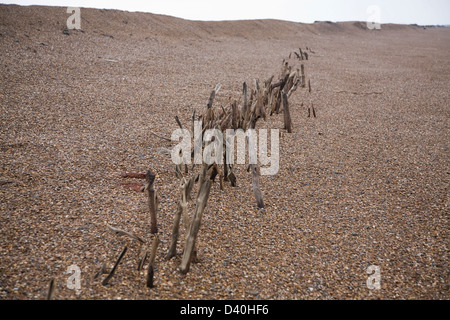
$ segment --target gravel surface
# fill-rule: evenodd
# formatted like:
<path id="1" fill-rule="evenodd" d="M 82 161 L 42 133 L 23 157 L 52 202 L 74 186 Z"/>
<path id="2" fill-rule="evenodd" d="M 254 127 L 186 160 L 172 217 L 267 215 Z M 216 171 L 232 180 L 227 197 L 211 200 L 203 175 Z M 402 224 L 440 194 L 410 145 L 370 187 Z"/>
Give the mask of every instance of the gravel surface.
<path id="1" fill-rule="evenodd" d="M 448 234 L 449 172 L 450 28 L 384 25 L 380 31 L 367 30 L 361 22 L 300 24 L 271 20 L 220 22 L 198 22 L 157 15 L 106 10 L 81 9 L 81 30 L 66 30 L 67 8 L 0 6 L 0 299 L 45 299 L 50 279 L 55 279 L 55 299 L 449 299 Z M 294 127 L 292 135 L 283 132 L 280 141 L 280 173 L 260 178 L 266 209 L 258 210 L 252 193 L 251 176 L 244 166 L 236 166 L 237 187 L 213 185 L 203 218 L 198 241 L 198 260 L 184 276 L 178 271 L 184 241 L 178 245 L 178 254 L 173 260 L 165 260 L 180 192 L 171 159 L 163 150 L 174 145 L 150 133 L 169 138 L 176 126 L 175 114 L 186 126 L 193 110 L 203 112 L 210 93 L 217 83 L 223 84 L 216 101 L 217 106 L 238 95 L 244 83 L 278 74 L 282 60 L 295 50 L 308 46 L 314 52 L 304 64 L 312 85 L 312 94 L 301 88 L 290 97 L 290 110 Z M 140 248 L 136 241 L 110 233 L 106 224 L 137 234 L 151 244 L 150 219 L 145 195 L 122 187 L 121 172 L 144 172 L 149 169 L 157 174 L 155 186 L 159 196 L 159 235 L 161 242 L 156 255 L 154 289 L 145 286 L 146 269 L 136 270 Z M 101 285 L 105 275 L 94 279 L 104 262 L 110 270 L 126 244 L 129 248 L 108 286 Z M 79 266 L 82 283 L 79 291 L 67 288 L 69 266 Z M 380 290 L 367 288 L 368 266 L 380 267 Z M 283 114 L 258 122 L 258 127 L 283 129 Z M 307 109 L 313 102 L 318 118 L 308 118 Z M 180 240 L 187 234 L 181 227 Z"/>

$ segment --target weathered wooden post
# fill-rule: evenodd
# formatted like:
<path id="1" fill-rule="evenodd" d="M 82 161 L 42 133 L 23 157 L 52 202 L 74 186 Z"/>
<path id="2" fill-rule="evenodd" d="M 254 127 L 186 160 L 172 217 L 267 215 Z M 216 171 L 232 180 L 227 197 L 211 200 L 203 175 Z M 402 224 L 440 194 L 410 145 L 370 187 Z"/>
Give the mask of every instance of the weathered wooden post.
<path id="1" fill-rule="evenodd" d="M 301 70 L 302 84 L 301 83 L 302 88 L 305 88 L 306 84 L 306 80 L 305 75 L 304 66 L 302 63 L 301 68 Z"/>
<path id="2" fill-rule="evenodd" d="M 172 236 L 171 241 L 168 252 L 165 259 L 170 259 L 176 255 L 176 249 L 179 233 L 179 228 L 182 215 L 187 229 L 189 225 L 187 210 L 188 201 L 190 198 L 190 194 L 194 184 L 195 177 L 193 177 L 187 181 L 183 178 L 183 180 L 180 186 L 181 198 L 178 203 L 177 211 L 174 218 L 174 223 L 172 231 Z"/>
<path id="3" fill-rule="evenodd" d="M 127 250 L 127 246 L 125 246 L 119 257 L 116 262 L 114 266 L 106 278 L 102 281 L 102 285 L 104 285 L 104 286 L 108 284 L 110 280 L 113 276 L 118 266 L 121 261 Z"/>
<path id="4" fill-rule="evenodd" d="M 151 234 L 154 234 L 158 232 L 157 221 L 157 197 L 156 193 L 154 189 L 154 181 L 156 177 L 149 169 L 146 174 L 146 189 L 148 197 L 148 202 L 150 214 L 151 221 L 150 222 L 150 230 Z"/>
<path id="5" fill-rule="evenodd" d="M 154 287 L 153 283 L 154 269 L 154 260 L 155 262 L 157 248 L 160 242 L 158 235 L 156 235 L 153 241 L 151 251 L 147 273 L 147 279 L 146 284 L 148 288 L 152 288 Z"/>
<path id="6" fill-rule="evenodd" d="M 282 94 L 283 105 L 284 121 L 285 129 L 286 129 L 288 133 L 292 133 L 292 123 L 289 108 L 288 98 L 286 93 L 284 91 Z"/>
<path id="7" fill-rule="evenodd" d="M 180 271 L 184 274 L 188 272 L 189 270 L 192 259 L 196 241 L 200 227 L 202 216 L 207 203 L 212 183 L 212 175 L 210 179 L 207 174 L 200 177 L 204 179 L 199 190 L 196 202 L 196 206 L 194 214 L 187 237 L 183 255 L 180 267 Z"/>

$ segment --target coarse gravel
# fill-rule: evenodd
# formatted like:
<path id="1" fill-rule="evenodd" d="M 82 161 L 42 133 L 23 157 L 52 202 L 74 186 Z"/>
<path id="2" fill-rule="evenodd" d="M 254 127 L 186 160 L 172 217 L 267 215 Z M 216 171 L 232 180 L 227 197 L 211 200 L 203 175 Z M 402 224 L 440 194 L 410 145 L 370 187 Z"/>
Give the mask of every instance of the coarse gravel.
<path id="1" fill-rule="evenodd" d="M 380 30 L 367 30 L 361 22 L 301 24 L 272 20 L 205 22 L 184 20 L 166 16 L 110 10 L 81 9 L 81 30 L 66 30 L 67 8 L 0 5 L 0 299 L 45 300 L 50 279 L 55 279 L 55 299 L 309 299 L 449 299 L 448 235 L 449 173 L 450 29 L 383 24 Z M 313 50 L 304 64 L 313 90 L 298 89 L 289 100 L 294 133 L 284 132 L 282 113 L 258 122 L 258 128 L 280 128 L 280 169 L 277 175 L 260 177 L 266 209 L 258 210 L 252 193 L 251 177 L 244 166 L 236 166 L 237 186 L 213 184 L 198 237 L 198 260 L 185 276 L 178 271 L 186 230 L 181 226 L 177 257 L 165 260 L 179 194 L 173 163 L 165 151 L 174 145 L 150 133 L 169 138 L 176 127 L 175 115 L 187 126 L 193 110 L 203 112 L 210 93 L 218 82 L 222 85 L 215 105 L 227 104 L 229 97 L 239 97 L 243 83 L 278 75 L 282 60 L 301 47 Z M 145 195 L 120 186 L 122 172 L 144 172 L 149 169 L 157 174 L 155 185 L 159 198 L 158 227 L 161 241 L 155 263 L 155 288 L 145 287 L 146 269 L 136 270 L 140 246 L 132 240 L 109 232 L 106 224 L 137 234 L 151 244 L 150 219 Z M 93 278 L 104 262 L 110 269 L 125 246 L 129 248 L 108 286 Z M 80 267 L 81 283 L 79 292 L 67 286 L 69 266 Z M 380 289 L 368 289 L 369 266 L 380 267 Z M 312 103 L 318 118 L 307 116 Z"/>

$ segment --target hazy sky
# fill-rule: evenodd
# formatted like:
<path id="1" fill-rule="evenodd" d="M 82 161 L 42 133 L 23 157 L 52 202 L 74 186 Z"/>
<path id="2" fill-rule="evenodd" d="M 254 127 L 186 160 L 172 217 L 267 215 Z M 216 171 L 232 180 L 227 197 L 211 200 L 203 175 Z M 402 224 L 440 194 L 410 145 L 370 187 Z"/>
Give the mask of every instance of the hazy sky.
<path id="1" fill-rule="evenodd" d="M 11 3 L 23 5 L 30 5 L 34 4 L 41 5 L 101 8 L 149 12 L 169 15 L 194 20 L 219 20 L 258 19 L 269 18 L 301 22 L 311 23 L 317 20 L 342 21 L 379 21 L 383 23 L 396 23 L 409 24 L 416 23 L 421 25 L 442 24 L 450 24 L 450 0 L 269 0 L 157 0 L 138 1 L 134 0 L 96 0 L 92 1 L 84 0 L 0 0 L 0 3 Z M 370 6 L 376 6 L 376 11 L 367 11 Z M 374 15 L 380 19 L 373 19 Z"/>

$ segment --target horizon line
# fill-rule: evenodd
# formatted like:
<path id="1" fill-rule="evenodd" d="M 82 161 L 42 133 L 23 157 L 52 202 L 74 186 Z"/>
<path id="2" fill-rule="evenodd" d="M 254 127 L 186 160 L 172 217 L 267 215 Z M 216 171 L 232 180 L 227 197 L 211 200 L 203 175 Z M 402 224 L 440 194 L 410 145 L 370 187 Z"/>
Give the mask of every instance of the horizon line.
<path id="1" fill-rule="evenodd" d="M 191 19 L 168 14 L 164 13 L 157 13 L 148 11 L 134 10 L 127 10 L 114 8 L 86 7 L 78 6 L 77 8 L 83 9 L 104 10 L 125 12 L 134 13 L 141 13 L 165 16 L 178 19 L 195 22 L 222 22 L 245 21 L 252 21 L 269 20 L 305 24 L 312 25 L 316 23 L 343 23 L 366 22 L 368 21 L 356 20 L 316 20 L 313 22 L 306 22 L 290 20 L 275 18 L 260 18 L 238 19 L 215 19 L 211 20 L 205 19 Z M 431 27 L 450 27 L 450 24 L 429 24 L 423 25 L 415 23 L 408 23 L 386 22 L 381 22 L 380 25 L 403 25 L 408 26 Z M 0 5 L 8 6 L 31 7 L 65 8 L 71 7 L 69 6 L 56 5 L 38 4 L 25 4 L 27 5 L 12 3 L 4 3 L 0 2 Z"/>

